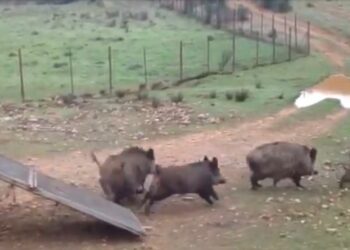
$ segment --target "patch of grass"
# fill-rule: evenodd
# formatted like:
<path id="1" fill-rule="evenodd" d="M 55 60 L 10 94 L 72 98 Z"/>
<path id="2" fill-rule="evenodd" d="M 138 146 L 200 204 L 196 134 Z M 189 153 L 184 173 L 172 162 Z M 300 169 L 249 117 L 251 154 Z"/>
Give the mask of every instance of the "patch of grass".
<path id="1" fill-rule="evenodd" d="M 292 1 L 293 5 L 293 9 L 297 12 L 299 16 L 307 20 L 320 26 L 342 34 L 350 37 L 350 28 L 349 30 L 348 25 L 350 18 L 348 14 L 350 10 L 350 1 L 337 1 L 315 0 L 312 1 L 308 1 L 308 7 L 310 8 L 305 8 L 305 1 Z M 310 6 L 314 6 L 311 9 Z"/>
<path id="2" fill-rule="evenodd" d="M 215 99 L 217 96 L 217 92 L 214 90 L 209 93 L 209 98 L 211 99 Z"/>
<path id="3" fill-rule="evenodd" d="M 266 115 L 275 112 L 288 105 L 293 105 L 294 102 L 300 91 L 317 83 L 324 77 L 328 75 L 332 72 L 332 68 L 323 56 L 319 55 L 311 55 L 310 57 L 302 58 L 290 63 L 280 64 L 264 67 L 259 67 L 248 71 L 238 72 L 233 75 L 227 75 L 213 76 L 202 79 L 200 84 L 196 85 L 187 84 L 183 84 L 176 89 L 186 94 L 186 104 L 191 106 L 199 113 L 207 112 L 214 116 L 227 116 L 231 113 L 235 113 L 244 116 L 254 116 L 254 117 Z M 226 100 L 226 93 L 232 93 L 232 99 L 235 98 L 234 93 L 242 89 L 247 89 L 254 98 L 250 98 L 249 101 L 232 103 Z M 206 100 L 203 100 L 203 96 L 207 96 L 212 91 L 216 91 L 218 97 L 221 96 L 224 98 L 217 98 L 214 105 Z M 165 97 L 174 90 L 170 89 L 163 91 L 157 91 L 157 95 Z M 257 90 L 256 85 L 257 79 L 263 87 Z M 284 93 L 283 99 L 275 98 Z M 307 72 L 302 70 L 308 68 Z"/>
<path id="4" fill-rule="evenodd" d="M 340 105 L 338 101 L 334 100 L 325 100 L 321 102 L 312 106 L 301 109 L 296 113 L 284 118 L 284 119 L 275 124 L 274 128 L 272 129 L 277 129 L 283 127 L 291 127 L 291 128 L 296 125 L 298 125 L 306 121 L 318 120 L 323 118 L 324 117 L 328 114 L 335 112 L 340 109 Z"/>
<path id="5" fill-rule="evenodd" d="M 0 98 L 5 99 L 19 100 L 18 85 L 19 81 L 18 72 L 18 59 L 16 55 L 18 48 L 22 48 L 24 79 L 28 99 L 37 99 L 53 95 L 65 93 L 69 89 L 70 81 L 68 49 L 72 50 L 72 57 L 75 88 L 77 93 L 94 92 L 108 84 L 108 63 L 107 58 L 108 46 L 112 46 L 113 72 L 113 81 L 121 87 L 131 88 L 144 81 L 143 56 L 143 47 L 146 48 L 148 76 L 149 82 L 172 81 L 178 80 L 178 57 L 180 40 L 184 41 L 183 56 L 183 77 L 196 75 L 206 70 L 206 40 L 208 36 L 212 37 L 210 63 L 214 67 L 227 64 L 228 56 L 222 57 L 223 53 L 231 50 L 232 44 L 230 33 L 199 24 L 196 20 L 184 18 L 172 12 L 161 11 L 161 18 L 154 18 L 155 25 L 150 26 L 148 21 L 129 20 L 130 32 L 126 33 L 118 26 L 122 23 L 120 15 L 116 16 L 117 24 L 111 35 L 111 29 L 105 26 L 108 20 L 104 8 L 97 8 L 93 5 L 87 5 L 83 0 L 69 5 L 57 5 L 54 9 L 47 5 L 20 5 L 1 15 L 0 29 L 4 35 L 0 37 L 0 42 L 5 53 L 0 58 L 0 66 L 3 72 L 2 78 L 7 80 L 0 87 Z M 237 73 L 240 69 L 253 67 L 255 63 L 255 41 L 237 36 L 236 44 L 237 50 L 236 59 L 237 63 Z M 132 3 L 125 5 L 116 1 L 116 7 L 120 14 L 141 6 L 149 18 L 155 16 L 156 10 L 146 1 Z M 261 43 L 260 63 L 271 61 L 271 44 Z M 87 14 L 91 17 L 88 22 L 79 18 L 81 14 Z M 284 58 L 287 53 L 287 48 L 278 46 L 275 50 L 284 52 Z M 27 30 L 34 27 L 38 34 L 34 36 Z M 38 61 L 37 65 L 26 65 L 27 62 Z M 118 36 L 123 38 L 115 46 L 115 40 Z M 76 15 L 64 15 L 72 12 Z M 140 18 L 144 18 L 145 14 L 140 14 Z"/>
<path id="6" fill-rule="evenodd" d="M 234 93 L 231 91 L 226 91 L 225 95 L 227 100 L 232 100 L 234 96 Z"/>

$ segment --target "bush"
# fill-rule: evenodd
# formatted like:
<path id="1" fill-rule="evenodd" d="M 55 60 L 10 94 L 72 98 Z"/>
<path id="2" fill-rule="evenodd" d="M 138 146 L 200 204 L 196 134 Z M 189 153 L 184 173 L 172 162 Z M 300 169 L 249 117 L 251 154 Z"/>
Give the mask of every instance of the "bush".
<path id="1" fill-rule="evenodd" d="M 178 94 L 172 95 L 170 96 L 170 100 L 174 103 L 179 103 L 183 101 L 184 97 L 182 93 L 180 92 L 176 93 Z"/>
<path id="2" fill-rule="evenodd" d="M 141 100 L 139 101 L 143 100 L 147 100 L 148 98 L 148 92 L 144 91 L 138 91 L 137 94 L 137 100 Z"/>
<path id="3" fill-rule="evenodd" d="M 259 81 L 258 80 L 255 84 L 256 89 L 262 89 L 262 83 Z"/>
<path id="4" fill-rule="evenodd" d="M 232 100 L 234 95 L 232 91 L 227 91 L 225 94 L 227 100 Z"/>
<path id="5" fill-rule="evenodd" d="M 305 5 L 309 8 L 313 8 L 314 6 L 314 4 L 310 2 L 309 2 Z"/>
<path id="6" fill-rule="evenodd" d="M 126 91 L 122 90 L 116 90 L 115 92 L 115 96 L 119 98 L 121 98 L 125 97 L 126 93 Z"/>
<path id="7" fill-rule="evenodd" d="M 161 104 L 161 103 L 160 99 L 156 97 L 152 97 L 151 103 L 153 108 L 158 108 Z"/>
<path id="8" fill-rule="evenodd" d="M 218 96 L 217 95 L 216 91 L 211 91 L 209 94 L 209 98 L 214 99 Z"/>
<path id="9" fill-rule="evenodd" d="M 282 93 L 276 97 L 279 99 L 284 99 L 284 93 Z"/>
<path id="10" fill-rule="evenodd" d="M 245 89 L 242 89 L 235 92 L 235 101 L 238 102 L 244 102 L 249 96 L 249 91 Z"/>

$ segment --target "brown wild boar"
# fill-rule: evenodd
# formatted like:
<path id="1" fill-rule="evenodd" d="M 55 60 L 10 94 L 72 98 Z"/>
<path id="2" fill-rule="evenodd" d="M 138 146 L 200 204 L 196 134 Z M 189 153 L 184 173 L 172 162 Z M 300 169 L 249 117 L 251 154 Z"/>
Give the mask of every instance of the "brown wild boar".
<path id="1" fill-rule="evenodd" d="M 343 167 L 345 171 L 345 172 L 340 180 L 339 185 L 339 186 L 341 189 L 344 188 L 344 184 L 349 183 L 350 183 L 350 168 L 347 166 L 343 165 Z"/>
<path id="2" fill-rule="evenodd" d="M 100 163 L 95 154 L 91 152 L 92 159 L 99 167 L 100 178 L 99 182 L 105 194 L 107 199 L 119 203 L 124 198 L 132 198 L 135 194 L 143 192 L 143 184 L 147 175 L 155 172 L 155 159 L 154 152 L 152 148 L 147 151 L 138 147 L 132 147 L 127 149 L 116 155 L 110 155 L 103 164 Z"/>
<path id="3" fill-rule="evenodd" d="M 313 175 L 319 174 L 314 169 L 314 165 L 316 158 L 317 152 L 316 148 L 310 148 L 304 145 L 286 142 L 274 142 L 261 145 L 252 150 L 246 157 L 247 162 L 252 174 L 250 178 L 253 191 L 262 186 L 257 181 L 272 177 L 274 186 L 282 179 L 288 178 L 292 179 L 296 186 L 303 187 L 300 183 L 302 176 Z"/>
<path id="4" fill-rule="evenodd" d="M 149 214 L 151 206 L 153 205 L 155 201 L 160 201 L 174 194 L 179 194 L 196 193 L 209 204 L 213 204 L 211 197 L 218 201 L 219 198 L 212 185 L 222 184 L 227 181 L 222 176 L 218 165 L 218 161 L 215 156 L 211 161 L 205 156 L 203 161 L 196 162 L 181 166 L 174 167 L 162 168 L 158 165 L 156 167 L 156 172 L 152 182 L 146 192 L 143 202 L 145 206 L 145 213 Z"/>

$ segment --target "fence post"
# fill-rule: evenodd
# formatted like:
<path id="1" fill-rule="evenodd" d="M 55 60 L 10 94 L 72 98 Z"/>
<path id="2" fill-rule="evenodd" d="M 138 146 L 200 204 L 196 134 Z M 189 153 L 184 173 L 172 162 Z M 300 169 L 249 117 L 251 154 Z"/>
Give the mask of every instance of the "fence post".
<path id="1" fill-rule="evenodd" d="M 108 49 L 108 57 L 109 73 L 109 92 L 111 96 L 112 94 L 112 88 L 113 90 L 112 81 L 112 59 L 111 46 L 109 46 Z"/>
<path id="2" fill-rule="evenodd" d="M 148 75 L 147 64 L 146 49 L 147 48 L 143 47 L 143 55 L 144 71 L 144 77 L 145 83 L 147 86 L 148 82 Z"/>
<path id="3" fill-rule="evenodd" d="M 18 49 L 19 66 L 20 80 L 20 85 L 21 99 L 23 103 L 25 100 L 25 93 L 24 86 L 23 69 L 22 58 L 21 49 Z"/>
<path id="4" fill-rule="evenodd" d="M 311 39 L 310 35 L 311 37 L 310 32 L 310 22 L 308 22 L 307 25 L 307 55 L 310 55 L 311 51 L 311 40 L 309 39 Z"/>
<path id="5" fill-rule="evenodd" d="M 259 38 L 260 36 L 258 31 L 256 34 L 256 66 L 260 65 L 259 64 Z"/>
<path id="6" fill-rule="evenodd" d="M 73 66 L 72 53 L 71 48 L 69 48 L 68 57 L 69 55 L 69 64 L 70 76 L 70 80 L 71 94 L 73 94 L 73 96 L 75 91 L 74 86 L 73 70 Z"/>
<path id="7" fill-rule="evenodd" d="M 298 33 L 297 22 L 297 15 L 295 12 L 294 21 L 294 26 L 295 40 L 295 49 L 297 49 L 298 45 L 298 36 L 297 31 Z"/>
<path id="8" fill-rule="evenodd" d="M 291 61 L 292 57 L 292 29 L 293 28 L 289 27 L 289 36 L 288 51 L 288 61 Z"/>
<path id="9" fill-rule="evenodd" d="M 235 70 L 236 56 L 236 15 L 237 13 L 235 8 L 233 12 L 234 20 L 233 24 L 232 39 L 232 72 L 233 74 Z"/>
<path id="10" fill-rule="evenodd" d="M 273 13 L 272 18 L 272 32 L 273 38 L 272 36 L 273 40 L 273 54 L 272 63 L 275 64 L 276 62 L 276 38 L 277 32 L 275 30 L 275 17 Z"/>
<path id="11" fill-rule="evenodd" d="M 179 75 L 181 81 L 183 78 L 183 42 L 181 41 L 180 40 L 179 56 Z"/>
<path id="12" fill-rule="evenodd" d="M 207 71 L 209 74 L 210 70 L 210 36 L 207 36 Z"/>
<path id="13" fill-rule="evenodd" d="M 285 43 L 287 44 L 288 37 L 287 32 L 287 17 L 288 16 L 284 15 L 284 31 Z"/>
<path id="14" fill-rule="evenodd" d="M 250 32 L 252 35 L 253 31 L 253 15 L 254 17 L 253 11 L 250 11 Z"/>
<path id="15" fill-rule="evenodd" d="M 264 15 L 265 14 L 261 13 L 261 25 L 260 30 L 261 28 L 260 33 L 263 38 L 264 24 Z"/>

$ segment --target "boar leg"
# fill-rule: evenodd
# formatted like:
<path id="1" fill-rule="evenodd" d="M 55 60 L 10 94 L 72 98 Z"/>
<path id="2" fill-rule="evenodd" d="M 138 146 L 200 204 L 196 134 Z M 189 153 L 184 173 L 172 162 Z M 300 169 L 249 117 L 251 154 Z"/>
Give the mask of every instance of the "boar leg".
<path id="1" fill-rule="evenodd" d="M 301 178 L 301 176 L 299 175 L 294 175 L 292 179 L 296 186 L 302 188 L 306 188 L 300 184 Z"/>
<path id="2" fill-rule="evenodd" d="M 252 190 L 257 190 L 258 188 L 263 187 L 258 183 L 258 179 L 259 180 L 255 174 L 252 174 L 251 178 L 250 179 L 252 187 Z"/>
<path id="3" fill-rule="evenodd" d="M 203 192 L 204 191 L 200 192 L 197 194 L 209 204 L 212 205 L 213 203 L 213 202 L 210 197 L 210 195 L 207 191 Z"/>
<path id="4" fill-rule="evenodd" d="M 145 206 L 145 210 L 144 210 L 146 215 L 149 215 L 151 211 L 151 207 L 154 203 L 154 200 L 152 199 L 148 199 L 146 202 Z"/>
<path id="5" fill-rule="evenodd" d="M 279 179 L 273 179 L 273 186 L 276 187 L 277 187 L 277 183 L 281 180 Z"/>
<path id="6" fill-rule="evenodd" d="M 219 200 L 219 198 L 213 187 L 211 187 L 210 192 L 210 196 L 214 198 L 215 200 Z"/>

